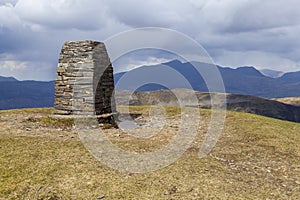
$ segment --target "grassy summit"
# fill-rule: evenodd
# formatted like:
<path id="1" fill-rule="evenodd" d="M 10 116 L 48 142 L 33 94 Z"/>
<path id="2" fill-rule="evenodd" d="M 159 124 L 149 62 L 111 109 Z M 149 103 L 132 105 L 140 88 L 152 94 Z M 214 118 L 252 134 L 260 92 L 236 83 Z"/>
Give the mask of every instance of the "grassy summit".
<path id="1" fill-rule="evenodd" d="M 161 170 L 142 174 L 133 174 L 114 170 L 98 162 L 85 148 L 72 128 L 72 120 L 60 121 L 52 120 L 47 117 L 53 109 L 24 109 L 22 110 L 0 111 L 0 199 L 95 199 L 103 194 L 106 199 L 209 199 L 213 198 L 224 199 L 298 199 L 300 192 L 300 124 L 268 118 L 246 113 L 228 112 L 223 133 L 211 155 L 202 159 L 198 158 L 198 148 L 206 131 L 205 123 L 209 120 L 210 110 L 201 110 L 203 124 L 199 130 L 199 135 L 191 147 L 177 162 Z M 110 129 L 104 130 L 112 142 L 127 150 L 136 151 L 152 151 L 168 142 L 168 134 L 172 135 L 177 126 L 169 126 L 162 135 L 146 140 L 135 139 L 116 129 Z M 131 107 L 130 112 L 146 116 L 147 106 L 142 107 Z M 168 107 L 169 117 L 175 120 L 179 110 L 175 107 Z"/>

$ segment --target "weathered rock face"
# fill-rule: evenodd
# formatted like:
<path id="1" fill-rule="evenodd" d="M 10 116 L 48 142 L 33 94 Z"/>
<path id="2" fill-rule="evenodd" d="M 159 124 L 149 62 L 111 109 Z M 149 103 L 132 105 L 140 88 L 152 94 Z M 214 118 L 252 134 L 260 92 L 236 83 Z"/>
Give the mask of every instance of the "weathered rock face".
<path id="1" fill-rule="evenodd" d="M 55 88 L 55 115 L 69 115 L 73 114 L 84 115 L 95 115 L 112 114 L 115 110 L 115 103 L 112 97 L 114 89 L 113 69 L 104 44 L 96 41 L 71 41 L 64 44 L 61 51 L 58 64 Z"/>

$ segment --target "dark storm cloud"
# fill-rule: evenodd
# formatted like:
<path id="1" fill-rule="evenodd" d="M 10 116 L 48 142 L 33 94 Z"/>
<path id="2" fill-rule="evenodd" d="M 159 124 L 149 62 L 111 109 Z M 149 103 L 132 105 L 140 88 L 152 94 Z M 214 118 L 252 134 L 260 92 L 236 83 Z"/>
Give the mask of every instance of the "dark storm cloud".
<path id="1" fill-rule="evenodd" d="M 90 30 L 96 30 L 106 25 L 107 19 L 106 11 L 107 9 L 105 5 L 99 3 L 99 1 L 92 0 L 84 1 L 71 1 L 53 0 L 47 1 L 41 0 L 37 1 L 29 0 L 19 0 L 15 7 L 16 13 L 17 11 L 19 17 L 23 20 L 28 22 L 37 26 L 46 27 L 52 29 L 76 29 L 89 31 Z"/>
<path id="2" fill-rule="evenodd" d="M 10 4 L 14 6 L 17 2 L 19 0 L 0 0 L 0 5 L 6 5 Z"/>
<path id="3" fill-rule="evenodd" d="M 283 0 L 279 0 L 273 1 L 269 0 L 261 1 L 257 1 L 248 1 L 239 9 L 232 15 L 232 20 L 226 28 L 225 30 L 228 32 L 251 32 L 260 30 L 265 29 L 270 29 L 286 27 L 291 27 L 299 25 L 300 20 L 300 16 L 298 11 L 299 1 L 297 0 L 288 0 L 290 1 Z"/>
<path id="4" fill-rule="evenodd" d="M 158 0 L 149 1 L 131 0 L 122 1 L 118 0 L 19 0 L 0 0 L 0 75 L 17 75 L 21 79 L 41 78 L 46 79 L 54 79 L 57 59 L 61 46 L 65 40 L 76 40 L 87 39 L 104 40 L 112 35 L 131 28 L 150 26 L 155 26 L 171 28 L 184 33 L 196 40 L 205 47 L 217 64 L 232 66 L 253 65 L 262 68 L 269 68 L 287 71 L 300 70 L 300 41 L 298 37 L 300 30 L 300 14 L 298 10 L 300 4 L 299 0 L 267 0 L 263 1 L 259 0 L 189 0 L 185 1 L 179 0 L 168 0 L 164 1 Z M 169 55 L 157 56 L 151 55 L 147 58 L 143 55 L 136 55 L 124 60 L 128 64 L 124 69 L 130 68 L 135 61 L 139 64 L 155 63 L 161 61 L 171 59 Z"/>

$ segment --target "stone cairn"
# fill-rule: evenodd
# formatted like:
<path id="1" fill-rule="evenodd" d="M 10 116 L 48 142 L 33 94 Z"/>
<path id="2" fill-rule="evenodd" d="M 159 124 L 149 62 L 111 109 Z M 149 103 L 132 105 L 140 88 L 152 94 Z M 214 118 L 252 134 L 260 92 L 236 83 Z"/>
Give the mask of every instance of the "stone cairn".
<path id="1" fill-rule="evenodd" d="M 86 40 L 87 41 L 72 41 L 64 43 L 60 54 L 55 85 L 55 98 L 54 109 L 55 107 L 54 115 L 62 117 L 65 116 L 72 116 L 76 115 L 83 116 L 95 116 L 102 122 L 113 123 L 114 119 L 113 118 L 116 109 L 113 95 L 114 89 L 113 68 L 106 50 L 104 43 Z"/>

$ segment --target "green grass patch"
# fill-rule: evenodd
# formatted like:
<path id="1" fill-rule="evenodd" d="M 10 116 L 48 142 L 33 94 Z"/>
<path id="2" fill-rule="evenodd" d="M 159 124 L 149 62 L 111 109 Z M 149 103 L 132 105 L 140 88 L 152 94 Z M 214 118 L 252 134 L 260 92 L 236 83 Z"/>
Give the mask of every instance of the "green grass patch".
<path id="1" fill-rule="evenodd" d="M 48 126 L 63 128 L 69 128 L 73 126 L 74 124 L 74 119 L 53 119 L 53 118 L 48 116 L 48 117 L 43 118 L 42 117 L 41 122 Z"/>

